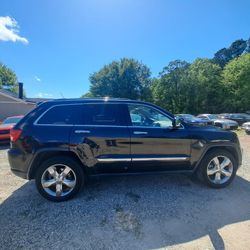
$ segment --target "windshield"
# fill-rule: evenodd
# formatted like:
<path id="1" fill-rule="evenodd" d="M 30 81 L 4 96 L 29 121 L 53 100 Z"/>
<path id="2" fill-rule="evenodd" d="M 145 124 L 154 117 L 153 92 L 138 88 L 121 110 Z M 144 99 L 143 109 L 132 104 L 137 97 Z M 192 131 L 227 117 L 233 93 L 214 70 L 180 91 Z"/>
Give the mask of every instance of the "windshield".
<path id="1" fill-rule="evenodd" d="M 213 115 L 212 114 L 208 115 L 208 118 L 211 119 L 218 119 L 218 116 L 217 115 Z"/>
<path id="2" fill-rule="evenodd" d="M 14 122 L 14 124 L 21 120 L 22 117 L 9 117 L 11 118 L 6 118 L 3 122 L 3 124 L 13 124 Z"/>
<path id="3" fill-rule="evenodd" d="M 186 114 L 182 116 L 185 120 L 186 119 L 191 120 L 196 118 L 192 115 Z"/>
<path id="4" fill-rule="evenodd" d="M 188 114 L 180 114 L 175 116 L 178 118 L 178 117 L 180 118 L 187 119 L 185 120 L 190 120 L 195 119 L 195 116 Z"/>

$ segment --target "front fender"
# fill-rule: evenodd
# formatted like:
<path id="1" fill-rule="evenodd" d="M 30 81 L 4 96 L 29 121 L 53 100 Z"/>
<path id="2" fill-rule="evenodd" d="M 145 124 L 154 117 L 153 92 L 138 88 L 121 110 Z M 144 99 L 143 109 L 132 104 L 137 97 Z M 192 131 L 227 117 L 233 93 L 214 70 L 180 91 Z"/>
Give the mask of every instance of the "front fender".
<path id="1" fill-rule="evenodd" d="M 226 140 L 216 140 L 208 142 L 200 140 L 192 140 L 191 149 L 191 165 L 194 171 L 195 171 L 197 167 L 198 167 L 206 153 L 207 153 L 212 150 L 221 149 L 227 150 L 228 151 L 233 154 L 237 161 L 239 166 L 241 165 L 242 161 L 241 148 L 240 150 L 239 144 Z"/>

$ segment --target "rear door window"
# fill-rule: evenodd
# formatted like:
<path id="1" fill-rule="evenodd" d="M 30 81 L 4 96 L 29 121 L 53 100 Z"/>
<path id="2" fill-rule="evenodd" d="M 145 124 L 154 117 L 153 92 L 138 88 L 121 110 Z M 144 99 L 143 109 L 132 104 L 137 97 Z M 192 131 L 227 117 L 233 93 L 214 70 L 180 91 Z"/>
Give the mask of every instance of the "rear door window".
<path id="1" fill-rule="evenodd" d="M 86 104 L 82 105 L 81 118 L 78 122 L 77 124 L 82 125 L 92 125 L 115 126 L 126 125 L 126 123 L 124 119 L 123 112 L 124 105 L 120 104 L 96 103 L 98 104 Z"/>

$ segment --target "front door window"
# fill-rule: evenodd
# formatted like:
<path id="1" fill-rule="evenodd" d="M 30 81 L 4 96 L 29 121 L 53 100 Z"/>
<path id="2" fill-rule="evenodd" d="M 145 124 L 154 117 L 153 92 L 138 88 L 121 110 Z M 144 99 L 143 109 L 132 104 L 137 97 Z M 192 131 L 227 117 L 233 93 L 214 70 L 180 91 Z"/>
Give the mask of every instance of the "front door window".
<path id="1" fill-rule="evenodd" d="M 172 128 L 172 120 L 167 116 L 158 110 L 152 107 L 144 105 L 129 104 L 128 107 L 132 126 L 147 127 Z"/>

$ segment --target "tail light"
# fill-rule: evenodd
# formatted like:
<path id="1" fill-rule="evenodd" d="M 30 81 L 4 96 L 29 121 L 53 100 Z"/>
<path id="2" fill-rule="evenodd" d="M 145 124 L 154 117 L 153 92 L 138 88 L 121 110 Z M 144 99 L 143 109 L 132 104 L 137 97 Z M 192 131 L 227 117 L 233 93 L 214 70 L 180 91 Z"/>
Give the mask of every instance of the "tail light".
<path id="1" fill-rule="evenodd" d="M 22 130 L 20 129 L 11 129 L 10 132 L 10 140 L 13 142 L 17 141 L 20 137 L 22 132 Z"/>

